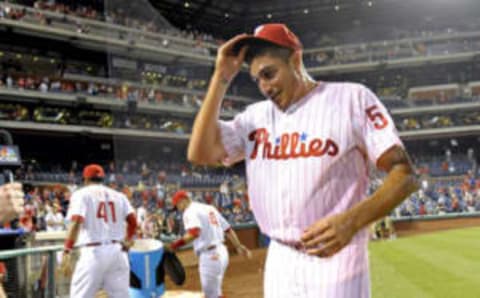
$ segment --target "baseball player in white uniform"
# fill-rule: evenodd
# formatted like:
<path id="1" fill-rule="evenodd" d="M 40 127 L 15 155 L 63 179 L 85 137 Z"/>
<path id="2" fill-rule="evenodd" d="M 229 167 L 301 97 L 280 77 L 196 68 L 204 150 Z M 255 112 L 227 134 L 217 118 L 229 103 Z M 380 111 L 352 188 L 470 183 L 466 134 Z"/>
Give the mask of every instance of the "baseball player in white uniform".
<path id="1" fill-rule="evenodd" d="M 184 245 L 193 241 L 193 247 L 196 254 L 199 258 L 199 271 L 202 290 L 206 298 L 218 298 L 222 297 L 222 283 L 225 271 L 228 265 L 229 258 L 227 249 L 224 244 L 224 234 L 226 234 L 238 253 L 249 258 L 251 257 L 251 253 L 245 246 L 241 244 L 236 234 L 229 224 L 213 206 L 197 202 L 192 201 L 185 190 L 180 190 L 174 194 L 172 201 L 173 205 L 181 212 L 183 212 L 183 222 L 186 233 L 181 238 L 166 246 L 166 249 L 174 251 Z"/>
<path id="2" fill-rule="evenodd" d="M 71 251 L 74 247 L 79 248 L 81 254 L 74 271 L 71 283 L 70 298 L 93 298 L 100 289 L 104 289 L 110 298 L 128 298 L 129 276 L 130 271 L 128 257 L 125 251 L 133 245 L 132 238 L 135 232 L 137 224 L 134 210 L 125 195 L 101 184 L 105 176 L 103 168 L 95 163 L 84 167 L 83 175 L 85 186 L 72 194 L 67 218 L 71 221 L 65 243 L 65 250 L 62 258 L 61 269 L 68 276 L 71 271 Z"/>
<path id="3" fill-rule="evenodd" d="M 197 164 L 233 163 L 244 159 L 246 163 L 250 203 L 260 229 L 271 238 L 264 274 L 264 298 L 311 297 L 337 298 L 370 297 L 370 292 L 366 226 L 387 214 L 418 187 L 411 163 L 387 110 L 372 92 L 361 84 L 316 82 L 308 75 L 303 64 L 302 46 L 298 38 L 284 24 L 266 24 L 258 27 L 253 35 L 241 34 L 226 42 L 218 51 L 215 71 L 212 76 L 206 97 L 194 123 L 188 150 L 188 159 Z M 219 121 L 219 112 L 222 100 L 231 82 L 239 71 L 244 61 L 249 65 L 250 74 L 267 100 L 252 104 L 230 121 Z M 374 194 L 367 198 L 368 170 L 369 162 L 388 173 L 382 185 Z"/>

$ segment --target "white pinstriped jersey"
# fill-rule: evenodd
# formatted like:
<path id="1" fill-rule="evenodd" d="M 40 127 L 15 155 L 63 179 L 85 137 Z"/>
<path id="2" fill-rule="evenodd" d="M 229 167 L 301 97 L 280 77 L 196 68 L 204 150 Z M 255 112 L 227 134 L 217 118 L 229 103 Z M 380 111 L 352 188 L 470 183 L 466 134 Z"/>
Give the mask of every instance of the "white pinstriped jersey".
<path id="1" fill-rule="evenodd" d="M 100 184 L 91 184 L 76 191 L 72 194 L 67 218 L 71 220 L 73 216 L 81 216 L 84 220 L 76 245 L 80 245 L 89 243 L 116 240 L 120 241 L 124 240 L 126 232 L 126 219 L 129 214 L 134 212 L 133 208 L 125 195 L 119 192 Z"/>
<path id="2" fill-rule="evenodd" d="M 321 82 L 314 90 L 284 111 L 279 110 L 272 101 L 267 100 L 251 105 L 231 121 L 220 121 L 222 140 L 228 155 L 227 162 L 234 162 L 245 158 L 246 162 L 249 195 L 256 220 L 262 232 L 275 239 L 292 242 L 299 241 L 304 230 L 316 221 L 327 216 L 345 211 L 366 197 L 368 178 L 368 159 L 374 163 L 387 150 L 396 144 L 402 146 L 393 122 L 386 109 L 372 92 L 362 85 L 353 83 L 335 83 Z M 350 245 L 368 243 L 367 231 L 363 230 L 355 236 Z"/>
<path id="3" fill-rule="evenodd" d="M 185 231 L 194 228 L 200 228 L 200 236 L 193 241 L 194 249 L 197 253 L 211 245 L 218 245 L 224 242 L 224 232 L 230 228 L 229 224 L 218 211 L 217 209 L 210 205 L 196 202 L 191 202 L 189 206 L 185 210 L 183 214 L 183 220 Z"/>

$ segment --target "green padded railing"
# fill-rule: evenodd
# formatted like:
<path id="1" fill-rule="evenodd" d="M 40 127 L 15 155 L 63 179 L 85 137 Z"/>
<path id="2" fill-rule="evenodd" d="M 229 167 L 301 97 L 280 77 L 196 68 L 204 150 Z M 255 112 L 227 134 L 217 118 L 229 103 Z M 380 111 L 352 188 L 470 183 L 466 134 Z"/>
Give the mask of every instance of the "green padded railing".
<path id="1" fill-rule="evenodd" d="M 63 250 L 63 245 L 53 245 L 51 246 L 46 246 L 31 248 L 14 249 L 10 250 L 0 251 L 0 260 L 9 259 L 29 255 L 47 253 L 48 255 L 48 278 L 46 291 L 45 296 L 47 298 L 55 298 L 55 252 Z"/>

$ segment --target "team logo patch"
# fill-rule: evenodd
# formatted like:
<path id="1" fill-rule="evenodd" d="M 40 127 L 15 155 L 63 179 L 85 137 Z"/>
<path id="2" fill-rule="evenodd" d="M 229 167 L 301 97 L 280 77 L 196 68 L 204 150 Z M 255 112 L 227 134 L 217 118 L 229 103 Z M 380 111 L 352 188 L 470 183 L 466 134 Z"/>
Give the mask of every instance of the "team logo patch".
<path id="1" fill-rule="evenodd" d="M 253 131 L 249 134 L 249 140 L 255 143 L 249 157 L 253 160 L 259 157 L 265 159 L 280 159 L 299 158 L 318 157 L 326 155 L 331 156 L 336 156 L 339 151 L 339 147 L 336 142 L 329 138 L 325 139 L 315 138 L 311 138 L 304 132 L 300 134 L 299 132 L 288 133 L 284 133 L 279 137 L 277 137 L 273 143 L 269 140 L 270 135 L 266 128 L 260 128 Z"/>

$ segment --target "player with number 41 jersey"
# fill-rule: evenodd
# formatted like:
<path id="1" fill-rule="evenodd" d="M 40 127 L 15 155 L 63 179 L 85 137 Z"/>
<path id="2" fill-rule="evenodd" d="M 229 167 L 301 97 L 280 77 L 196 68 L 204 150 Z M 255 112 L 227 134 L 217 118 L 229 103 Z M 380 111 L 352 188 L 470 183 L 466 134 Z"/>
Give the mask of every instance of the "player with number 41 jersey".
<path id="1" fill-rule="evenodd" d="M 129 264 L 125 250 L 132 245 L 132 238 L 136 229 L 136 219 L 134 210 L 125 195 L 102 184 L 105 174 L 102 167 L 93 163 L 85 168 L 83 174 L 85 186 L 72 194 L 67 217 L 71 222 L 65 243 L 65 248 L 61 268 L 67 276 L 71 267 L 70 252 L 74 246 L 80 249 L 81 253 L 72 278 L 70 293 L 70 297 L 83 297 L 88 298 L 95 297 L 95 293 L 101 289 L 105 290 L 109 297 L 128 297 L 129 275 Z"/>

